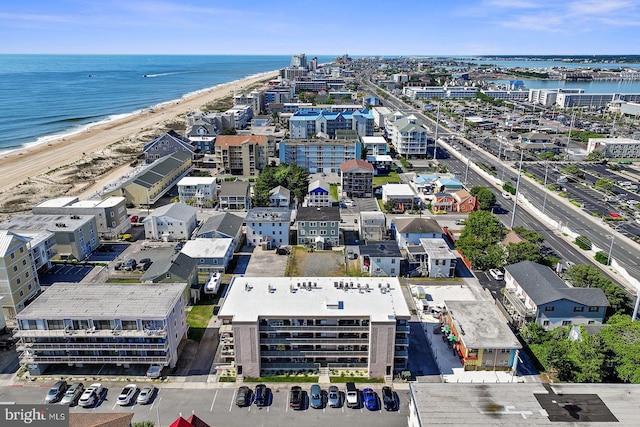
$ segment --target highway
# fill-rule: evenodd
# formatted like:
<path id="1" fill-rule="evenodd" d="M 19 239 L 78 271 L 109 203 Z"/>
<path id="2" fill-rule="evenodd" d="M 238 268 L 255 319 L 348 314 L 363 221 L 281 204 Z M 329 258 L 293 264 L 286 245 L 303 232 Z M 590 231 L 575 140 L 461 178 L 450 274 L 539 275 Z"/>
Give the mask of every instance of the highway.
<path id="1" fill-rule="evenodd" d="M 549 192 L 545 199 L 545 191 L 543 187 L 523 177 L 520 181 L 520 193 L 526 197 L 534 206 L 544 207 L 547 215 L 552 219 L 576 233 L 587 236 L 593 244 L 607 253 L 613 242 L 612 251 L 612 258 L 634 278 L 640 281 L 640 246 L 623 238 L 620 234 L 610 228 L 599 219 L 591 217 L 570 204 L 565 200 L 559 200 Z M 542 233 L 556 249 L 562 251 L 561 256 L 566 259 L 585 259 L 580 252 L 553 234 L 549 228 L 518 206 L 515 225 L 521 225 Z M 470 155 L 476 162 L 482 162 L 489 165 L 495 165 L 497 171 L 504 175 L 504 180 L 513 182 L 517 177 L 517 172 L 509 164 L 506 168 L 502 161 L 478 148 L 475 144 L 457 135 L 462 140 L 473 149 L 462 154 L 466 156 Z M 466 163 L 451 158 L 444 161 L 460 174 L 463 180 L 466 170 Z M 488 186 L 488 182 L 478 175 L 469 170 L 468 181 L 468 186 L 479 185 Z M 394 107 L 408 109 L 403 102 L 391 94 L 386 101 Z M 414 109 L 409 109 L 415 113 L 420 115 L 436 128 L 435 121 Z M 452 132 L 440 126 L 438 132 L 439 137 Z M 500 192 L 496 198 L 501 199 Z M 374 87 L 372 93 L 376 93 Z"/>

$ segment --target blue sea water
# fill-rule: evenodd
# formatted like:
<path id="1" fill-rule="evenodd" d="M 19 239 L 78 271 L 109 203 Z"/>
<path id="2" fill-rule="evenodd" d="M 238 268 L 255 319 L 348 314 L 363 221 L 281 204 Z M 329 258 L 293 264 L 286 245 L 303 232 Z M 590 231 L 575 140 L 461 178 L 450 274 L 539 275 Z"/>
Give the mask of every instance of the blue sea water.
<path id="1" fill-rule="evenodd" d="M 0 152 L 18 149 L 30 144 L 41 142 L 54 135 L 66 134 L 93 123 L 131 113 L 160 103 L 178 99 L 187 94 L 256 74 L 279 69 L 290 65 L 290 56 L 249 56 L 117 55 L 0 55 L 0 127 L 2 134 L 0 141 Z M 329 62 L 333 57 L 318 57 L 320 62 Z"/>

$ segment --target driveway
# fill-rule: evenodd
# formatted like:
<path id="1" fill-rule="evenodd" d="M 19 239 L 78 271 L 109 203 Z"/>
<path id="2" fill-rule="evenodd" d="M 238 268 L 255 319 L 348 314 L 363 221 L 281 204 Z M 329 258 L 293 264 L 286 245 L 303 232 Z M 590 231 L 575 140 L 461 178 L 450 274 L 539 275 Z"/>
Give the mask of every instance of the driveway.
<path id="1" fill-rule="evenodd" d="M 274 276 L 284 277 L 285 273 L 286 267 L 289 256 L 281 255 L 277 255 L 275 250 L 263 250 L 260 248 L 255 248 L 251 254 L 251 256 L 243 276 L 253 277 Z"/>

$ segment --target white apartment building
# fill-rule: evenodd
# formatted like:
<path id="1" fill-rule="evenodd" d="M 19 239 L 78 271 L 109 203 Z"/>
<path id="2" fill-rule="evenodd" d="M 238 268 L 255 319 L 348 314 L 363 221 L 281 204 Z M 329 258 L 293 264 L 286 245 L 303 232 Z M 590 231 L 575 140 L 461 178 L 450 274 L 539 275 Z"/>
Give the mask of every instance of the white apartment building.
<path id="1" fill-rule="evenodd" d="M 109 283 L 56 283 L 19 313 L 16 318 L 19 330 L 14 336 L 19 339 L 17 346 L 21 363 L 27 366 L 32 374 L 43 374 L 49 365 L 83 366 L 88 364 L 101 365 L 107 364 L 128 367 L 132 365 L 158 365 L 175 367 L 178 359 L 177 349 L 181 340 L 186 337 L 188 327 L 185 307 L 188 301 L 188 286 L 184 283 L 125 284 Z"/>
<path id="2" fill-rule="evenodd" d="M 386 236 L 386 217 L 384 213 L 379 211 L 360 211 L 358 225 L 360 239 L 366 241 L 370 241 L 383 240 Z"/>
<path id="3" fill-rule="evenodd" d="M 173 203 L 155 209 L 143 222 L 145 230 L 145 235 L 146 239 L 173 241 L 174 240 L 184 240 L 189 239 L 197 224 L 197 209 L 191 206 L 181 203 Z"/>
<path id="4" fill-rule="evenodd" d="M 427 152 L 428 133 L 430 129 L 425 121 L 412 114 L 407 115 L 397 112 L 385 117 L 386 131 L 390 142 L 396 149 L 399 155 L 407 157 L 410 156 L 419 156 L 424 157 Z"/>
<path id="5" fill-rule="evenodd" d="M 590 138 L 588 143 L 587 152 L 599 151 L 599 152 L 603 153 L 605 158 L 637 159 L 640 158 L 640 140 L 636 140 L 628 138 Z"/>
<path id="6" fill-rule="evenodd" d="M 400 250 L 396 241 L 390 240 L 384 241 L 369 241 L 364 245 L 359 245 L 360 260 L 361 270 L 371 276 L 388 276 L 395 277 L 399 276 L 402 257 Z"/>
<path id="7" fill-rule="evenodd" d="M 407 365 L 409 321 L 410 313 L 397 278 L 327 277 L 314 278 L 296 277 L 234 277 L 218 317 L 222 321 L 220 355 L 221 362 L 234 363 L 238 377 L 258 377 L 273 371 L 312 370 L 328 373 L 330 369 L 343 370 L 365 370 L 370 378 L 392 378 L 393 373 L 406 369 Z"/>
<path id="8" fill-rule="evenodd" d="M 180 252 L 197 261 L 197 267 L 199 272 L 208 273 L 219 272 L 224 273 L 230 261 L 233 257 L 234 249 L 234 239 L 230 238 L 198 238 L 186 241 Z"/>
<path id="9" fill-rule="evenodd" d="M 457 261 L 457 253 L 451 249 L 443 238 L 419 238 L 420 245 L 410 245 L 406 247 L 407 253 L 407 258 L 410 268 L 410 272 L 414 275 L 419 275 L 432 278 L 450 278 L 455 277 L 455 273 Z"/>
<path id="10" fill-rule="evenodd" d="M 362 136 L 361 140 L 365 148 L 368 155 L 388 155 L 388 145 L 386 140 L 381 136 Z M 375 118 L 375 112 L 374 115 Z"/>
<path id="11" fill-rule="evenodd" d="M 217 186 L 215 177 L 184 177 L 177 183 L 179 200 L 180 203 L 189 204 L 195 207 L 211 207 L 216 198 L 216 194 Z"/>
<path id="12" fill-rule="evenodd" d="M 289 236 L 291 216 L 291 211 L 287 208 L 267 208 L 262 207 L 250 209 L 245 218 L 246 230 L 246 244 L 249 246 L 258 246 L 264 249 L 270 249 L 289 245 Z"/>

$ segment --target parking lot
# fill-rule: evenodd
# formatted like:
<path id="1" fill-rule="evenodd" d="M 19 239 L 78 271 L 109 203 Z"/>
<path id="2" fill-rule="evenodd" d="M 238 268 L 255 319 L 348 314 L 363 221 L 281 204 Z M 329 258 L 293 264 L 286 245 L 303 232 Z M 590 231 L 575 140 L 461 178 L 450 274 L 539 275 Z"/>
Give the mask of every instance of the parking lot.
<path id="1" fill-rule="evenodd" d="M 60 264 L 54 264 L 53 267 L 46 272 L 39 274 L 39 280 L 41 285 L 50 285 L 57 282 L 80 282 L 83 278 L 89 274 L 94 267 L 90 265 Z"/>
<path id="2" fill-rule="evenodd" d="M 126 383 L 103 384 L 109 389 L 103 401 L 93 408 L 71 407 L 71 413 L 111 412 L 118 413 L 130 412 L 134 414 L 132 422 L 153 421 L 159 426 L 167 426 L 181 414 L 186 418 L 192 413 L 211 425 L 238 426 L 250 426 L 254 425 L 279 427 L 287 425 L 304 426 L 317 426 L 322 425 L 333 426 L 344 425 L 373 427 L 378 426 L 406 426 L 409 398 L 407 390 L 396 390 L 400 404 L 398 411 L 388 412 L 383 409 L 371 411 L 364 408 L 350 409 L 343 406 L 339 408 L 324 407 L 320 409 L 312 409 L 292 410 L 289 406 L 289 391 L 291 386 L 298 385 L 308 392 L 311 384 L 275 384 L 270 387 L 269 405 L 261 408 L 254 405 L 246 407 L 239 407 L 234 404 L 238 386 L 230 385 L 215 389 L 198 389 L 170 388 L 172 384 L 161 388 L 150 405 L 140 405 L 120 406 L 116 404 L 117 395 Z M 43 403 L 47 390 L 52 384 L 47 383 L 39 386 L 5 387 L 0 391 L 0 400 L 8 402 L 27 403 Z M 371 386 L 380 397 L 382 384 L 375 384 Z M 252 389 L 256 384 L 244 383 Z M 336 384 L 343 391 L 345 384 Z M 361 391 L 365 385 L 357 385 Z M 329 386 L 322 386 L 326 390 Z"/>
<path id="3" fill-rule="evenodd" d="M 246 253 L 249 248 L 244 248 L 241 254 L 236 255 L 241 258 L 236 266 L 235 274 L 244 274 L 244 276 L 252 277 L 275 276 L 281 277 L 285 275 L 286 265 L 288 256 L 282 255 L 277 255 L 275 249 L 271 250 L 263 250 L 260 248 L 253 248 L 249 260 L 246 256 L 250 255 Z M 240 273 L 243 265 L 247 265 L 244 269 L 244 273 Z"/>

